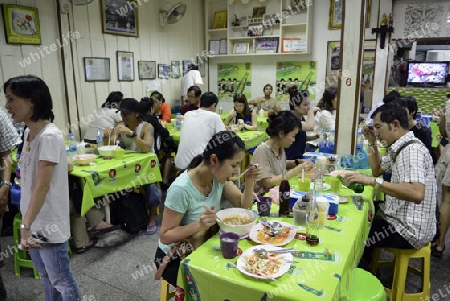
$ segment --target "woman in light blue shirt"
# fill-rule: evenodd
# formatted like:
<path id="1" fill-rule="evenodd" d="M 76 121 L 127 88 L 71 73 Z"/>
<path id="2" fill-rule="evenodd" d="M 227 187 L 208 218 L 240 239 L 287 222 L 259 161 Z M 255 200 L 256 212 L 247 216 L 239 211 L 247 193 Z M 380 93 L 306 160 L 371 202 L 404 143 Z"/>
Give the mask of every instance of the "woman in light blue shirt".
<path id="1" fill-rule="evenodd" d="M 155 262 L 158 267 L 163 261 L 164 256 L 169 253 L 171 247 L 174 243 L 190 238 L 195 248 L 204 242 L 204 235 L 216 222 L 216 213 L 220 208 L 221 197 L 226 198 L 234 207 L 251 208 L 253 201 L 253 186 L 255 179 L 259 176 L 259 171 L 255 166 L 251 165 L 249 170 L 246 174 L 245 189 L 243 194 L 230 179 L 240 164 L 244 156 L 245 146 L 243 142 L 235 133 L 228 131 L 222 131 L 212 137 L 203 153 L 194 158 L 189 165 L 187 170 L 174 181 L 168 190 L 160 233 L 159 246 L 155 255 Z M 162 277 L 172 285 L 176 285 L 177 276 L 180 259 L 171 257 L 163 272 Z M 205 210 L 203 203 L 210 208 Z"/>

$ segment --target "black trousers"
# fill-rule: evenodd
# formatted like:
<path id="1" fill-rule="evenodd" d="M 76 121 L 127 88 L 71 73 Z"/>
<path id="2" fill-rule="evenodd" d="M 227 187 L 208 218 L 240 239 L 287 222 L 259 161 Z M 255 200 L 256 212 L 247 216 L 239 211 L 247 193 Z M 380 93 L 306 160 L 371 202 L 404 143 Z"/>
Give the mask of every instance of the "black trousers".
<path id="1" fill-rule="evenodd" d="M 373 220 L 372 226 L 367 239 L 366 244 L 363 255 L 360 262 L 359 267 L 369 271 L 369 266 L 371 261 L 374 249 L 380 247 L 389 247 L 403 249 L 413 249 L 413 246 L 404 238 L 400 234 L 394 230 L 393 226 L 388 223 L 388 222 L 381 218 L 378 217 Z"/>
<path id="2" fill-rule="evenodd" d="M 163 272 L 162 277 L 165 280 L 171 284 L 171 285 L 176 286 L 178 271 L 180 264 L 180 258 L 175 254 L 171 260 L 169 262 Z M 158 269 L 163 260 L 163 259 L 166 255 L 166 254 L 163 250 L 158 247 L 156 251 L 155 257 L 155 261 L 154 261 Z"/>

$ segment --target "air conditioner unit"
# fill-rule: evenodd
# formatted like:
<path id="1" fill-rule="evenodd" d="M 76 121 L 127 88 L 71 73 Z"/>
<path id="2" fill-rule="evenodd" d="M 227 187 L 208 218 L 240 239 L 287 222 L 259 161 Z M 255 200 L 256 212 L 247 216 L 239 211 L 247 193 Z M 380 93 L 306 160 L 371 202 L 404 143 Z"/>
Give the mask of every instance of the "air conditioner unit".
<path id="1" fill-rule="evenodd" d="M 426 56 L 426 61 L 450 61 L 450 50 L 428 50 Z"/>

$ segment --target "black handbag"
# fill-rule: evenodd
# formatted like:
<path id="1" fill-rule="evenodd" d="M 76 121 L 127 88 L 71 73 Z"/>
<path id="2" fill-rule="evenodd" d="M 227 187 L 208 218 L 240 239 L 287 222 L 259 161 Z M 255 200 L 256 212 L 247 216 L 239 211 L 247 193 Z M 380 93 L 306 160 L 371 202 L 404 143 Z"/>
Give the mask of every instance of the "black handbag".
<path id="1" fill-rule="evenodd" d="M 142 230 L 146 228 L 148 221 L 148 214 L 143 195 L 139 193 L 130 192 L 124 194 L 119 198 L 113 201 L 111 205 L 112 211 L 113 223 L 122 225 L 124 230 L 131 234 L 135 234 Z"/>

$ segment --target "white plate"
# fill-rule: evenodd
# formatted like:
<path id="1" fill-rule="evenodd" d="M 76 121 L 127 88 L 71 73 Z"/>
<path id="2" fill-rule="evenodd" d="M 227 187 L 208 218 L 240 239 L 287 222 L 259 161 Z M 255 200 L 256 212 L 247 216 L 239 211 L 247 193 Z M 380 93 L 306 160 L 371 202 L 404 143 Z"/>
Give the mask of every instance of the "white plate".
<path id="1" fill-rule="evenodd" d="M 329 173 L 330 176 L 344 176 L 348 173 L 354 173 L 354 171 L 344 170 L 335 170 Z"/>
<path id="2" fill-rule="evenodd" d="M 283 261 L 278 272 L 270 276 L 264 276 L 258 275 L 251 273 L 245 269 L 245 256 L 250 256 L 254 254 L 253 249 L 258 248 L 263 248 L 267 250 L 279 250 L 284 248 L 271 245 L 258 245 L 248 249 L 238 258 L 237 263 L 237 269 L 244 274 L 255 278 L 264 279 L 268 279 L 277 278 L 281 276 L 286 273 L 289 269 L 293 261 L 293 257 L 291 253 L 284 253 L 277 256 Z"/>
<path id="3" fill-rule="evenodd" d="M 324 182 L 323 183 L 323 189 L 324 191 L 327 190 L 331 189 L 331 186 L 328 184 Z M 313 189 L 314 189 L 314 182 L 311 182 L 310 185 L 310 190 Z"/>
<path id="4" fill-rule="evenodd" d="M 296 233 L 296 230 L 292 228 L 294 226 L 289 223 L 285 222 L 279 222 L 281 225 L 285 227 L 289 227 L 290 231 L 288 236 L 283 242 L 276 244 L 270 244 L 270 245 L 275 246 L 282 246 L 288 244 L 294 237 Z M 257 238 L 258 231 L 264 228 L 264 227 L 261 223 L 257 223 L 251 230 L 249 234 L 249 238 L 255 242 L 258 243 L 263 244 L 267 244 L 269 245 L 269 243 L 263 241 L 259 241 Z"/>

